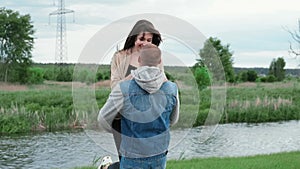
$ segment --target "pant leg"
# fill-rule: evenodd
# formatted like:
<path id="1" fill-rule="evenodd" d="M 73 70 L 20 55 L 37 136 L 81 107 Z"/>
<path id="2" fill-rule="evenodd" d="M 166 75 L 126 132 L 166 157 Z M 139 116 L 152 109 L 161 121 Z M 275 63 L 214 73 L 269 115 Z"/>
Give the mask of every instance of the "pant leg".
<path id="1" fill-rule="evenodd" d="M 154 159 L 152 163 L 150 165 L 151 169 L 166 169 L 166 164 L 167 160 L 166 156 L 161 156 L 161 157 Z"/>
<path id="2" fill-rule="evenodd" d="M 112 124 L 113 132 L 112 131 L 113 135 L 113 136 L 116 148 L 118 153 L 119 159 L 120 162 L 121 158 L 120 152 L 121 136 L 121 119 L 114 119 Z"/>
<path id="3" fill-rule="evenodd" d="M 120 162 L 116 162 L 112 164 L 107 168 L 110 169 L 120 169 Z"/>
<path id="4" fill-rule="evenodd" d="M 165 169 L 166 167 L 166 162 L 167 158 L 166 157 L 166 153 L 165 153 L 151 157 L 141 158 L 132 158 L 122 157 L 120 164 L 120 168 L 123 169 Z"/>

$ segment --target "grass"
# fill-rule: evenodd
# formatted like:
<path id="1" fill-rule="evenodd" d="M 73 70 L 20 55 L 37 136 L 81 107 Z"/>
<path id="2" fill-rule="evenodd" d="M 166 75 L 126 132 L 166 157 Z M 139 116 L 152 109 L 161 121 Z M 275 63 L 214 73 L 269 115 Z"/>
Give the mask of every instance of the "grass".
<path id="1" fill-rule="evenodd" d="M 91 86 L 84 85 L 80 83 L 75 83 L 75 90 L 72 91 L 70 83 L 49 83 L 36 86 L 30 86 L 25 90 L 10 91 L 0 90 L 0 134 L 4 133 L 8 134 L 13 133 L 29 132 L 33 130 L 45 128 L 48 131 L 64 129 L 80 126 L 82 124 L 90 124 L 85 127 L 95 127 L 96 123 L 95 119 L 99 110 L 105 102 L 109 94 L 110 89 L 106 87 L 98 87 L 94 90 Z M 283 121 L 300 119 L 300 82 L 294 82 L 289 83 L 283 82 L 281 83 L 252 85 L 246 84 L 239 84 L 235 86 L 229 86 L 226 95 L 226 106 L 219 123 L 253 123 Z M 184 87 L 180 87 L 180 93 L 181 105 L 179 122 L 175 127 L 182 128 L 204 125 L 209 113 L 217 118 L 220 113 L 211 109 L 211 89 L 207 89 L 199 91 L 181 81 Z"/>
<path id="2" fill-rule="evenodd" d="M 38 130 L 51 131 L 76 128 L 80 127 L 81 123 L 87 123 L 92 126 L 96 124 L 86 120 L 95 119 L 99 108 L 104 104 L 109 93 L 109 90 L 105 88 L 98 89 L 92 93 L 90 88 L 85 88 L 81 86 L 76 90 L 77 98 L 76 104 L 74 104 L 74 91 L 71 90 L 71 85 L 67 86 L 63 85 L 50 84 L 36 87 L 29 86 L 27 90 L 7 91 L 0 91 L 0 134 L 24 133 Z M 88 101 L 93 99 L 94 104 Z M 87 98 L 93 96 L 92 98 Z"/>
<path id="3" fill-rule="evenodd" d="M 221 123 L 254 123 L 296 120 L 300 120 L 300 82 L 296 80 L 270 83 L 250 83 L 228 84 L 226 93 L 226 103 L 225 107 L 221 109 L 224 113 L 211 107 L 212 101 L 211 94 L 215 92 L 218 88 L 206 89 L 199 91 L 190 70 L 186 68 L 171 67 L 166 69 L 177 81 L 179 88 L 181 105 L 179 122 L 175 127 L 182 128 L 204 125 L 208 121 L 214 123 L 215 121 Z M 72 91 L 72 82 L 62 82 L 46 81 L 41 85 L 20 86 L 16 85 L 11 86 L 4 83 L 0 83 L 0 133 L 12 133 L 29 132 L 40 126 L 48 131 L 63 129 L 82 124 L 91 124 L 85 127 L 94 127 L 96 123 L 95 119 L 99 110 L 105 102 L 110 92 L 109 83 L 106 81 L 101 81 L 94 84 L 87 84 L 80 82 L 73 83 L 74 90 Z M 224 101 L 220 99 L 213 105 L 218 106 L 219 101 Z"/>
<path id="4" fill-rule="evenodd" d="M 224 108 L 224 112 L 219 123 L 251 123 L 274 122 L 278 121 L 299 120 L 300 118 L 300 84 L 298 81 L 296 85 L 289 85 L 283 82 L 281 83 L 268 84 L 245 86 L 242 87 L 238 86 L 231 86 L 227 88 L 226 97 L 226 104 Z M 197 119 L 194 126 L 198 126 L 203 125 L 207 117 L 209 112 L 215 112 L 210 110 L 211 108 L 211 89 L 204 89 L 199 94 L 200 98 L 200 102 L 198 114 Z M 183 103 L 182 109 L 187 111 L 187 107 Z M 221 114 L 217 111 L 216 115 Z M 188 104 L 190 101 L 184 103 Z M 293 84 L 295 82 L 290 82 Z"/>
<path id="5" fill-rule="evenodd" d="M 227 91 L 227 104 L 225 114 L 223 121 L 224 123 L 231 122 L 246 122 L 250 123 L 267 122 L 281 121 L 290 120 L 299 120 L 300 114 L 300 97 L 298 93 L 300 92 L 300 87 L 299 83 L 292 87 L 283 87 L 283 85 L 279 85 L 279 83 L 274 83 L 272 87 L 270 84 L 265 84 L 266 86 L 240 87 L 229 87 Z M 285 84 L 283 81 L 281 84 Z"/>
<path id="6" fill-rule="evenodd" d="M 300 169 L 300 152 L 290 152 L 288 153 L 283 153 L 267 155 L 262 155 L 246 157 L 220 158 L 195 159 L 179 161 L 168 161 L 167 168 L 170 169 Z"/>
<path id="7" fill-rule="evenodd" d="M 169 160 L 167 163 L 167 169 L 300 169 L 300 152 L 285 152 L 283 153 L 279 153 L 266 155 L 262 155 L 243 157 L 226 157 L 222 158 L 220 157 L 204 158 L 200 158 L 185 160 Z M 77 167 L 73 169 L 96 169 L 96 167 L 90 166 L 84 167 Z"/>

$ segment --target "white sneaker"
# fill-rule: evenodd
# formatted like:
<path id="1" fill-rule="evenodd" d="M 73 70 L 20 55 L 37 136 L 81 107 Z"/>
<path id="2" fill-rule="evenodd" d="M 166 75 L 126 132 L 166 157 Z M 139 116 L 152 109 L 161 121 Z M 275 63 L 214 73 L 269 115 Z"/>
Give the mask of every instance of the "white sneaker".
<path id="1" fill-rule="evenodd" d="M 101 158 L 101 162 L 98 168 L 99 169 L 107 169 L 110 164 L 112 164 L 112 160 L 110 156 L 105 156 Z"/>

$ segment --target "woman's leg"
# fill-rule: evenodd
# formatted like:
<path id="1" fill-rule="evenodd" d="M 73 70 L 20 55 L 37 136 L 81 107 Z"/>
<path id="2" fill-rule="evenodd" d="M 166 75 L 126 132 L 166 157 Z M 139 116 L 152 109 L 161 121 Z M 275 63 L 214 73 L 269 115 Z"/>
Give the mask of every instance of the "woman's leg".
<path id="1" fill-rule="evenodd" d="M 121 158 L 120 151 L 121 137 L 121 119 L 115 119 L 114 121 L 113 119 L 112 128 L 114 129 L 113 132 L 113 136 L 116 148 L 118 153 L 119 159 L 120 162 Z"/>

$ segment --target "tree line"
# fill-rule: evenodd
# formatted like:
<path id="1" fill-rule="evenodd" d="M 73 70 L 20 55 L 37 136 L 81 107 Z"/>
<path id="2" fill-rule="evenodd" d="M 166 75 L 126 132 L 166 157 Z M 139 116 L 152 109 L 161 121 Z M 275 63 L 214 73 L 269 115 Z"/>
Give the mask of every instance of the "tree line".
<path id="1" fill-rule="evenodd" d="M 211 37 L 205 41 L 204 48 L 202 48 L 199 53 L 200 57 L 197 62 L 192 68 L 194 75 L 200 89 L 205 88 L 211 84 L 212 77 L 214 77 L 214 80 L 218 80 L 218 76 L 224 75 L 225 77 L 224 81 L 232 83 L 247 82 L 270 82 L 281 81 L 285 79 L 286 75 L 285 67 L 286 63 L 283 57 L 280 57 L 271 61 L 268 71 L 266 75 L 262 74 L 258 74 L 255 69 L 249 70 L 240 68 L 240 71 L 236 72 L 233 66 L 233 51 L 230 50 L 230 44 L 223 45 L 220 39 Z M 219 73 L 216 69 L 220 70 Z M 221 64 L 217 63 L 221 61 Z"/>
<path id="2" fill-rule="evenodd" d="M 0 8 L 0 81 L 7 82 L 30 83 L 41 83 L 45 80 L 68 81 L 73 81 L 73 71 L 74 65 L 62 64 L 53 64 L 52 69 L 34 65 L 31 52 L 33 48 L 35 31 L 29 14 L 23 15 L 9 9 Z M 233 65 L 233 51 L 231 51 L 229 44 L 222 45 L 221 39 L 210 37 L 205 43 L 203 48 L 199 50 L 200 59 L 198 59 L 196 64 L 191 68 L 200 89 L 210 85 L 212 79 L 217 80 L 223 80 L 227 82 L 233 83 L 250 81 L 251 82 L 259 81 L 266 82 L 282 81 L 285 77 L 285 62 L 283 57 L 275 59 L 271 62 L 267 76 L 261 77 L 255 70 L 245 70 L 235 73 Z M 92 74 L 90 69 L 83 69 L 82 72 L 76 72 L 76 79 L 82 81 L 93 82 L 98 80 L 109 79 L 110 73 L 109 71 L 102 71 L 98 70 L 95 77 L 89 77 Z M 172 75 L 168 74 L 169 77 L 173 79 Z"/>

